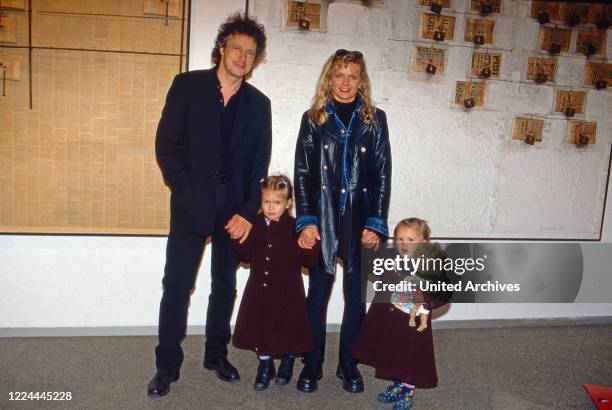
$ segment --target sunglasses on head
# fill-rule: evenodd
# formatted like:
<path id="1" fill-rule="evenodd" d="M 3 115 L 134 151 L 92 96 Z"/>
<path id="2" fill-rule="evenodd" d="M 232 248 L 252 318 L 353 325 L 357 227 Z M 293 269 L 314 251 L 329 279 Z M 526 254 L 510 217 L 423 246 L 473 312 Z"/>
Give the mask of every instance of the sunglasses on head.
<path id="1" fill-rule="evenodd" d="M 349 55 L 353 56 L 354 58 L 358 60 L 363 59 L 363 54 L 359 51 L 351 51 L 344 49 L 337 49 L 334 55 L 334 58 L 339 57 L 343 57 Z"/>

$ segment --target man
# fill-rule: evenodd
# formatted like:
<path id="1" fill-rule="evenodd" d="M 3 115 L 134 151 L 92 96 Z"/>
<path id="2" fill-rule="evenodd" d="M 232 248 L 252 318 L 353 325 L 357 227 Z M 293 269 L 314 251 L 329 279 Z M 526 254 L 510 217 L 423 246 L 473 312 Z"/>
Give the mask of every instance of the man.
<path id="1" fill-rule="evenodd" d="M 230 382 L 239 380 L 239 373 L 227 359 L 231 317 L 236 295 L 236 271 L 239 261 L 229 238 L 244 241 L 248 236 L 260 204 L 260 182 L 267 174 L 271 148 L 271 120 L 270 99 L 244 80 L 262 58 L 266 44 L 264 27 L 248 17 L 235 14 L 221 25 L 212 54 L 214 68 L 183 73 L 176 76 L 169 90 L 157 131 L 156 142 L 157 159 L 165 180 L 171 191 L 170 231 L 167 244 L 165 269 L 159 319 L 159 343 L 155 350 L 157 371 L 148 386 L 148 396 L 163 396 L 169 392 L 171 382 L 178 380 L 183 359 L 183 353 L 180 345 L 186 334 L 188 305 L 207 238 L 211 236 L 212 250 L 211 274 L 212 280 L 205 330 L 204 368 L 215 371 L 218 378 Z"/>

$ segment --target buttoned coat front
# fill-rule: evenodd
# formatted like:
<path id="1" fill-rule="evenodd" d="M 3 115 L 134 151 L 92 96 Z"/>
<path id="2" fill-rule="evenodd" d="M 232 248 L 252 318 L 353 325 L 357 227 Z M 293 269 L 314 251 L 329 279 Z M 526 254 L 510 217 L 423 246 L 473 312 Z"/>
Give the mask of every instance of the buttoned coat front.
<path id="1" fill-rule="evenodd" d="M 288 354 L 300 354 L 314 349 L 301 270 L 301 266 L 312 267 L 318 261 L 319 244 L 309 251 L 298 247 L 295 229 L 295 219 L 285 212 L 278 221 L 271 221 L 267 226 L 263 213 L 257 216 L 252 230 L 247 240 L 242 244 L 234 242 L 241 260 L 251 265 L 251 270 L 240 305 L 233 337 L 233 344 L 239 348 L 253 350 L 262 355 L 282 356 Z"/>
<path id="2" fill-rule="evenodd" d="M 298 231 L 311 223 L 318 224 L 321 238 L 321 247 L 320 270 L 333 275 L 336 270 L 336 259 L 338 255 L 338 229 L 340 218 L 340 196 L 346 192 L 346 208 L 350 210 L 350 216 L 354 233 L 349 244 L 345 244 L 348 248 L 348 256 L 344 263 L 344 270 L 350 273 L 360 271 L 360 238 L 362 230 L 366 227 L 378 232 L 383 237 L 388 235 L 387 220 L 391 189 L 391 153 L 386 116 L 383 110 L 375 109 L 375 121 L 367 125 L 359 115 L 355 115 L 351 129 L 341 128 L 332 113 L 320 127 L 308 117 L 308 111 L 303 114 L 296 148 L 294 172 Z M 341 183 L 343 176 L 346 181 L 346 189 Z M 346 153 L 343 145 L 346 140 Z"/>

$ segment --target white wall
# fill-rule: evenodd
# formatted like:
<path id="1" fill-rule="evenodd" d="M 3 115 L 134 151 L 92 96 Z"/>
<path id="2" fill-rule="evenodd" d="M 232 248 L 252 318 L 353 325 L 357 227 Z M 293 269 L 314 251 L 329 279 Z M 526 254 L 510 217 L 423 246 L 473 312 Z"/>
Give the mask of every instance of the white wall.
<path id="1" fill-rule="evenodd" d="M 143 326 L 156 326 L 166 238 L 0 235 L 0 328 Z M 417 103 L 401 104 L 396 94 L 403 94 L 407 76 L 403 71 L 386 72 L 380 68 L 383 60 L 404 67 L 406 57 L 400 49 L 397 54 L 380 55 L 380 47 L 388 46 L 385 33 L 371 32 L 380 24 L 391 26 L 393 19 L 389 10 L 375 9 L 372 15 L 362 14 L 355 25 L 350 13 L 364 13 L 359 6 L 337 3 L 330 8 L 330 21 L 337 22 L 328 34 L 316 33 L 308 34 L 282 31 L 282 0 L 252 1 L 254 14 L 260 12 L 269 34 L 269 49 L 267 61 L 255 71 L 252 82 L 273 99 L 274 150 L 270 171 L 292 173 L 293 146 L 297 132 L 299 115 L 307 108 L 322 62 L 330 52 L 340 47 L 364 50 L 373 63 L 371 72 L 375 85 L 375 97 L 388 112 L 392 136 L 407 126 L 401 111 L 411 110 L 410 119 L 416 133 L 427 118 L 443 115 L 445 111 L 429 103 L 430 110 L 420 111 Z M 416 175 L 395 167 L 394 195 L 397 199 L 404 195 L 412 200 L 407 206 L 395 198 L 393 220 L 410 213 L 424 215 L 434 221 L 442 220 L 447 229 L 437 229 L 436 235 L 455 234 L 461 229 L 502 235 L 508 230 L 528 236 L 534 233 L 529 228 L 518 225 L 505 226 L 501 215 L 493 215 L 500 231 L 490 230 L 495 225 L 487 222 L 476 228 L 470 224 L 482 224 L 478 217 L 459 217 L 464 209 L 449 208 L 446 214 L 428 214 L 427 192 L 412 193 L 411 188 L 403 189 L 418 175 L 425 178 L 442 165 L 426 155 L 414 170 Z M 578 317 L 612 316 L 612 304 L 548 304 L 528 305 L 474 304 L 453 306 L 440 320 Z M 244 5 L 242 0 L 194 0 L 190 53 L 191 69 L 208 67 L 210 51 L 217 28 L 224 17 Z M 210 284 L 209 273 L 210 258 L 207 250 L 191 304 L 189 325 L 203 325 Z M 342 315 L 341 279 L 334 288 L 328 315 L 330 323 L 339 323 Z M 471 182 L 470 188 L 488 183 L 491 174 L 480 168 L 461 168 L 460 173 Z M 487 112 L 475 112 L 463 120 L 462 133 L 479 126 L 481 131 L 490 126 Z M 411 79 L 409 93 L 442 92 L 440 84 L 431 88 L 421 80 Z M 487 151 L 473 151 L 473 134 L 455 135 L 452 138 L 469 138 L 462 151 L 452 155 L 484 155 Z M 607 205 L 603 240 L 612 243 L 612 197 Z M 475 196 L 485 204 L 495 205 L 497 192 L 486 188 Z M 609 149 L 611 127 L 604 121 L 600 150 Z M 427 148 L 442 152 L 449 136 L 435 134 L 430 137 L 440 142 Z M 520 149 L 533 160 L 550 158 L 544 149 L 530 153 L 521 145 Z M 523 165 L 516 152 L 506 158 L 505 166 L 512 168 Z M 600 222 L 600 211 L 587 207 L 593 226 Z M 247 271 L 238 272 L 239 296 L 245 284 Z M 594 151 L 596 166 L 601 166 L 602 152 Z M 451 71 L 444 82 L 465 74 Z M 573 195 L 565 195 L 565 201 L 580 203 Z M 399 153 L 409 155 L 413 153 L 397 145 Z M 596 190 L 598 205 L 603 201 L 603 193 Z M 528 186 L 530 196 L 541 187 Z M 563 231 L 562 222 L 556 222 L 555 229 Z M 401 17 L 404 9 L 390 10 Z M 509 131 L 492 139 L 507 138 Z M 522 215 L 510 215 L 508 220 L 513 221 Z M 453 195 L 468 195 L 454 190 Z M 459 113 L 453 113 L 455 120 L 460 119 Z M 557 142 L 546 147 L 554 150 Z M 396 9 L 400 3 L 391 0 Z M 549 209 L 551 215 L 558 209 Z M 504 178 L 497 168 L 499 178 Z M 595 177 L 600 182 L 602 174 Z M 612 186 L 607 187 L 611 196 Z M 574 154 L 568 151 L 566 158 Z"/>

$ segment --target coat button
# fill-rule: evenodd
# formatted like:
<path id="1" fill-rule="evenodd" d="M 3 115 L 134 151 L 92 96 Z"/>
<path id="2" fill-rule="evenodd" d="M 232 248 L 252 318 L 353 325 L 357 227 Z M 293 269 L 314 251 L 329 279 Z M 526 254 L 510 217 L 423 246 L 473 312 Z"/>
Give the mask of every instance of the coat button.
<path id="1" fill-rule="evenodd" d="M 262 287 L 263 286 L 264 287 L 268 287 L 268 284 L 267 283 L 263 283 Z"/>
<path id="2" fill-rule="evenodd" d="M 266 261 L 270 261 L 270 257 L 266 257 L 265 259 Z"/>
<path id="3" fill-rule="evenodd" d="M 327 144 L 326 145 L 325 143 L 324 148 L 326 151 L 329 147 L 329 145 Z"/>
<path id="4" fill-rule="evenodd" d="M 324 170 L 327 170 L 328 168 L 327 164 L 326 166 L 325 164 L 323 167 Z"/>
<path id="5" fill-rule="evenodd" d="M 361 152 L 364 153 L 366 152 L 366 147 L 364 146 L 363 145 L 360 149 Z"/>
<path id="6" fill-rule="evenodd" d="M 326 185 L 322 185 L 322 190 L 326 190 Z"/>
<path id="7" fill-rule="evenodd" d="M 367 187 L 364 187 L 363 190 L 363 192 L 367 192 Z"/>
<path id="8" fill-rule="evenodd" d="M 341 188 L 341 192 L 344 193 L 346 192 L 346 189 L 343 188 L 342 190 Z"/>
<path id="9" fill-rule="evenodd" d="M 265 270 L 264 275 L 269 275 L 269 273 L 270 272 L 266 271 Z"/>
<path id="10" fill-rule="evenodd" d="M 343 134 L 345 133 L 345 130 L 343 129 L 342 128 L 340 132 Z"/>

